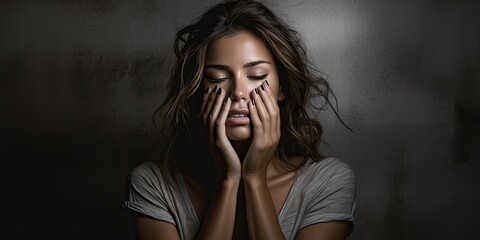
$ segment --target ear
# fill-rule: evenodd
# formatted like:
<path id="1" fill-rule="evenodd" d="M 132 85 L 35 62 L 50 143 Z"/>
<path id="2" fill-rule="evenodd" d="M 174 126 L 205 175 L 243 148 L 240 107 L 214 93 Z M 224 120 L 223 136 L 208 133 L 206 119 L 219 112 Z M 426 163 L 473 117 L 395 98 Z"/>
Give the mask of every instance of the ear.
<path id="1" fill-rule="evenodd" d="M 278 96 L 277 101 L 283 101 L 285 98 L 285 96 L 282 86 L 279 86 L 279 92 Z"/>

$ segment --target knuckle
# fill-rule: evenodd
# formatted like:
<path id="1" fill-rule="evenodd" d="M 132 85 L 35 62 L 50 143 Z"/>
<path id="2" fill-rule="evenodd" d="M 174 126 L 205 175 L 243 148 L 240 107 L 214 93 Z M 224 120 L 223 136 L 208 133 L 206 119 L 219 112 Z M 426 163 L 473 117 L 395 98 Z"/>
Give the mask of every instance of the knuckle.
<path id="1" fill-rule="evenodd" d="M 270 145 L 268 141 L 264 141 L 261 145 L 261 147 L 259 147 L 263 150 L 267 149 Z"/>
<path id="2" fill-rule="evenodd" d="M 271 142 L 273 143 L 277 137 L 276 133 L 272 133 L 271 136 Z"/>

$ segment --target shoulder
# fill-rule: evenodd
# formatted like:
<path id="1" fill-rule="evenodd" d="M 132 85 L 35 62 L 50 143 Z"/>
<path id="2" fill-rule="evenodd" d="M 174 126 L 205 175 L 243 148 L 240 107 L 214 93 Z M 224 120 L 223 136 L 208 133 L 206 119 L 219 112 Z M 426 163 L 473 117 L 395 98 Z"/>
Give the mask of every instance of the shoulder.
<path id="1" fill-rule="evenodd" d="M 302 181 L 303 185 L 301 190 L 305 196 L 306 212 L 300 228 L 316 223 L 334 221 L 345 221 L 349 222 L 349 234 L 353 229 L 353 224 L 354 220 L 353 215 L 355 207 L 356 197 L 356 183 L 354 171 L 347 163 L 337 158 L 325 158 L 319 161 L 308 160 L 302 173 L 303 177 Z"/>
<path id="2" fill-rule="evenodd" d="M 131 170 L 129 175 L 133 176 L 145 174 L 152 174 L 156 175 L 158 171 L 159 172 L 160 172 L 160 168 L 159 163 L 151 161 L 145 161 L 136 166 Z"/>
<path id="3" fill-rule="evenodd" d="M 302 168 L 303 174 L 307 175 L 312 178 L 319 178 L 327 180 L 328 179 L 349 178 L 354 179 L 355 175 L 353 169 L 346 163 L 338 158 L 328 157 L 329 158 L 324 158 L 318 161 L 316 161 L 309 159 Z"/>
<path id="4" fill-rule="evenodd" d="M 320 196 L 325 197 L 331 194 L 340 194 L 344 196 L 348 196 L 351 198 L 355 198 L 356 182 L 354 171 L 347 163 L 337 158 L 330 157 L 316 161 L 309 159 L 301 169 L 302 181 L 301 181 L 308 196 L 315 198 Z"/>
<path id="5" fill-rule="evenodd" d="M 170 210 L 175 204 L 173 199 L 178 199 L 177 195 L 169 181 L 168 182 L 162 173 L 167 171 L 161 171 L 159 166 L 156 162 L 144 162 L 135 167 L 130 171 L 126 180 L 126 186 L 124 198 L 123 207 L 133 210 L 135 212 L 174 224 L 175 222 Z"/>
<path id="6" fill-rule="evenodd" d="M 162 175 L 159 167 L 156 162 L 147 161 L 138 165 L 131 170 L 128 175 L 128 179 L 131 180 L 137 180 L 135 181 L 142 180 L 148 180 L 146 179 L 152 180 L 156 178 L 158 178 Z"/>
<path id="7" fill-rule="evenodd" d="M 165 175 L 165 172 L 169 171 L 162 171 L 158 163 L 150 161 L 146 161 L 138 165 L 131 170 L 128 175 L 127 179 L 128 185 L 140 187 L 143 189 L 150 189 L 152 188 L 161 189 L 165 188 L 165 185 L 168 184 L 167 178 L 172 178 L 172 175 Z"/>

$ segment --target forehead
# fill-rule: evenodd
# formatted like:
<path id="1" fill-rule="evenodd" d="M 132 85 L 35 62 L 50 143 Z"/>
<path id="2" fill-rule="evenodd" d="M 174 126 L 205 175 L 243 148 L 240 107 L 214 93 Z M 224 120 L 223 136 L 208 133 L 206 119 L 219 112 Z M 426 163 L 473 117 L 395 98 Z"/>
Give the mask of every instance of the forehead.
<path id="1" fill-rule="evenodd" d="M 265 60 L 273 62 L 273 58 L 270 50 L 262 40 L 255 35 L 248 31 L 242 30 L 219 38 L 212 41 L 209 45 L 207 49 L 205 62 L 208 64 L 213 63 L 229 63 L 233 64 L 237 63 L 242 64 L 253 61 Z"/>

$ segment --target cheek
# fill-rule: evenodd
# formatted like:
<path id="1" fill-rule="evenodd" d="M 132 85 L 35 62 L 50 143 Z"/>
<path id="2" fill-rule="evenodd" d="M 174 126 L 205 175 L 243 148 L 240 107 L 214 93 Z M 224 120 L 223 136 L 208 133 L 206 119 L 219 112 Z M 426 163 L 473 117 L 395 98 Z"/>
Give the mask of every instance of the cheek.
<path id="1" fill-rule="evenodd" d="M 248 93 L 251 94 L 249 93 L 254 93 L 255 88 L 259 88 L 262 82 L 263 81 L 251 81 L 248 85 Z"/>
<path id="2" fill-rule="evenodd" d="M 260 85 L 266 81 L 262 80 L 261 81 L 257 81 L 251 82 L 248 86 L 248 93 L 250 94 L 254 94 L 254 91 L 257 87 L 260 92 L 261 90 L 261 89 Z M 277 99 L 278 95 L 278 87 L 274 85 L 270 84 L 271 87 L 271 93 L 274 98 Z M 266 87 L 266 82 L 265 85 Z M 269 82 L 270 83 L 270 79 Z"/>
<path id="3" fill-rule="evenodd" d="M 279 86 L 276 84 L 272 84 L 268 78 L 267 80 L 269 81 L 270 87 L 270 93 L 273 101 L 278 102 L 279 100 Z M 249 94 L 254 94 L 254 89 L 258 87 L 259 91 L 261 91 L 260 85 L 265 81 L 259 81 L 249 86 Z"/>
<path id="4" fill-rule="evenodd" d="M 279 99 L 280 89 L 279 82 L 277 78 L 267 78 L 267 81 L 268 79 L 271 95 L 272 96 L 273 96 L 275 100 L 277 100 Z"/>
<path id="5" fill-rule="evenodd" d="M 229 84 L 224 81 L 217 83 L 210 82 L 206 80 L 202 80 L 201 84 L 202 88 L 202 89 L 206 89 L 208 87 L 212 89 L 216 87 L 215 86 L 223 88 L 224 90 L 228 90 L 229 88 Z"/>
<path id="6" fill-rule="evenodd" d="M 215 84 L 210 82 L 206 80 L 202 80 L 201 83 L 202 87 L 205 88 L 209 87 L 213 87 Z"/>

